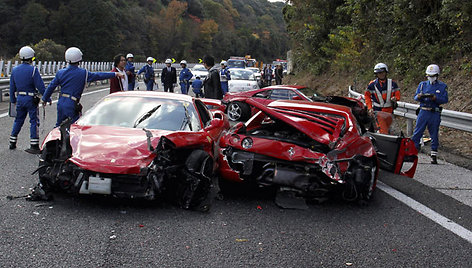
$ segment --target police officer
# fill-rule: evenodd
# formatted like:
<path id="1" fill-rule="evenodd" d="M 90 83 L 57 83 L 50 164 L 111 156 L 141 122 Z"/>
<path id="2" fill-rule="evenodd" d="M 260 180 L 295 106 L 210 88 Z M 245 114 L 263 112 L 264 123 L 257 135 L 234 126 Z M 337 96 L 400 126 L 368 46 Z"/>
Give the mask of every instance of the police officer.
<path id="1" fill-rule="evenodd" d="M 51 103 L 50 97 L 57 86 L 61 86 L 57 107 L 57 118 L 56 127 L 60 125 L 65 119 L 69 117 L 72 119 L 72 123 L 78 119 L 81 113 L 81 109 L 80 98 L 87 83 L 99 80 L 109 79 L 116 76 L 120 78 L 124 78 L 124 75 L 118 72 L 90 72 L 87 70 L 79 67 L 83 55 L 79 48 L 75 47 L 71 47 L 66 50 L 65 55 L 65 61 L 70 64 L 67 68 L 59 70 L 54 78 L 46 90 L 42 98 L 43 105 L 46 105 L 47 102 Z"/>
<path id="2" fill-rule="evenodd" d="M 174 92 L 174 88 L 177 82 L 177 78 L 176 69 L 170 65 L 172 64 L 172 59 L 166 59 L 165 63 L 166 67 L 163 68 L 161 76 L 161 81 L 163 84 L 164 88 L 164 92 Z"/>
<path id="3" fill-rule="evenodd" d="M 146 85 L 146 90 L 148 91 L 152 91 L 155 83 L 155 77 L 154 70 L 152 65 L 155 60 L 151 57 L 148 57 L 147 60 L 147 65 L 145 65 L 138 71 L 137 75 L 138 75 L 144 72 L 144 81 Z"/>
<path id="4" fill-rule="evenodd" d="M 376 79 L 370 82 L 365 92 L 365 102 L 367 106 L 369 114 L 376 117 L 377 122 L 380 128 L 379 132 L 383 134 L 389 134 L 389 128 L 393 121 L 393 115 L 394 106 L 400 99 L 400 90 L 396 82 L 391 79 L 387 79 L 388 67 L 385 63 L 379 63 L 374 66 L 374 74 L 376 75 Z"/>
<path id="5" fill-rule="evenodd" d="M 222 90 L 224 95 L 228 92 L 229 88 L 228 85 L 228 81 L 231 80 L 231 77 L 229 69 L 226 67 L 228 66 L 226 61 L 222 61 L 221 63 L 220 76 L 220 81 Z"/>
<path id="6" fill-rule="evenodd" d="M 203 83 L 203 81 L 201 80 L 199 75 L 197 75 L 195 79 L 192 83 L 192 87 L 193 91 L 194 92 L 196 97 L 199 98 L 199 97 L 202 98 L 204 97 L 202 89 Z"/>
<path id="7" fill-rule="evenodd" d="M 186 60 L 182 60 L 180 63 L 182 70 L 180 71 L 179 78 L 181 89 L 181 93 L 183 94 L 187 94 L 190 86 L 190 82 L 189 81 L 193 76 L 193 75 L 189 69 L 187 67 L 187 62 Z"/>
<path id="8" fill-rule="evenodd" d="M 39 143 L 39 137 L 38 128 L 39 124 L 38 113 L 39 96 L 37 96 L 37 92 L 44 95 L 45 86 L 38 69 L 32 66 L 32 62 L 35 54 L 35 51 L 30 46 L 23 46 L 19 52 L 19 56 L 23 63 L 13 69 L 10 79 L 10 101 L 12 104 L 16 104 L 16 114 L 10 138 L 9 149 L 16 149 L 17 137 L 24 123 L 27 114 L 29 114 L 30 122 L 30 148 L 25 150 L 26 152 L 34 154 L 40 154 Z"/>
<path id="9" fill-rule="evenodd" d="M 125 68 L 126 73 L 128 77 L 128 90 L 134 90 L 135 86 L 135 67 L 133 63 L 134 55 L 130 53 L 126 55 L 127 62 Z"/>
<path id="10" fill-rule="evenodd" d="M 425 128 L 427 127 L 431 137 L 431 164 L 437 164 L 437 155 L 439 144 L 439 139 L 438 135 L 441 118 L 442 107 L 439 106 L 448 102 L 448 98 L 447 85 L 443 82 L 438 80 L 440 69 L 438 65 L 432 64 L 427 67 L 426 71 L 427 81 L 420 82 L 416 91 L 414 98 L 416 101 L 420 102 L 420 109 L 417 117 L 416 124 L 412 138 L 417 149 L 420 150 L 420 139 L 422 138 Z"/>

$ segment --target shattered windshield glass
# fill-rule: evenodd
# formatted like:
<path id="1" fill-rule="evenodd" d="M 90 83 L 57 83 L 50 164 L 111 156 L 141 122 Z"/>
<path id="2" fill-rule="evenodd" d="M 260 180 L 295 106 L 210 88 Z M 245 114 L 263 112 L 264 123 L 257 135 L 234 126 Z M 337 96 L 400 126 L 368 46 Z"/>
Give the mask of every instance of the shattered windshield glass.
<path id="1" fill-rule="evenodd" d="M 98 103 L 83 116 L 79 120 L 77 124 L 81 125 L 96 126 L 94 125 L 111 126 L 134 128 L 159 129 L 164 130 L 177 131 L 181 130 L 188 131 L 197 131 L 201 129 L 201 125 L 196 111 L 192 103 L 184 101 L 159 98 L 130 96 L 110 96 L 103 99 Z M 182 124 L 185 121 L 189 123 Z"/>

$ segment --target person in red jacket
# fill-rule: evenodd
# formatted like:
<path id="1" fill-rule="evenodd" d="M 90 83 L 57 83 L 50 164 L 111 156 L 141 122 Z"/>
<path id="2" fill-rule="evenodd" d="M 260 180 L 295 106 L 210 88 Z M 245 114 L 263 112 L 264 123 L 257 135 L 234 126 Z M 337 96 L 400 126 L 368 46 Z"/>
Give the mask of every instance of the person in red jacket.
<path id="1" fill-rule="evenodd" d="M 365 101 L 370 115 L 375 116 L 379 129 L 379 133 L 385 134 L 389 134 L 390 125 L 393 123 L 393 112 L 396 102 L 400 100 L 400 90 L 396 82 L 391 79 L 387 79 L 388 68 L 386 64 L 382 63 L 377 63 L 374 68 L 374 74 L 376 75 L 376 79 L 370 82 L 365 92 Z"/>
<path id="2" fill-rule="evenodd" d="M 128 89 L 128 77 L 126 74 L 125 66 L 126 66 L 127 61 L 124 55 L 120 54 L 114 57 L 114 67 L 111 72 L 117 72 L 123 74 L 122 78 L 118 77 L 111 78 L 110 81 L 110 94 L 116 92 L 123 91 L 127 91 Z"/>

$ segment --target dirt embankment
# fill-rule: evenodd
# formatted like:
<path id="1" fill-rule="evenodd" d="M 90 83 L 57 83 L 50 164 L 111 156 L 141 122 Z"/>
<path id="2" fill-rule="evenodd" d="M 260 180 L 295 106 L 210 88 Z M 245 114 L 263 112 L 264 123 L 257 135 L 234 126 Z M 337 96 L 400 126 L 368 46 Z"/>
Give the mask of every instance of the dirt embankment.
<path id="1" fill-rule="evenodd" d="M 292 84 L 305 85 L 325 95 L 340 95 L 347 96 L 349 85 L 355 85 L 358 92 L 363 92 L 370 80 L 361 81 L 357 78 L 344 73 L 341 75 L 332 73 L 315 76 L 304 74 L 290 75 L 283 79 L 284 84 Z M 441 127 L 440 134 L 440 157 L 468 168 L 472 170 L 472 133 L 449 128 Z M 450 73 L 439 78 L 448 85 L 448 89 L 449 103 L 443 106 L 446 109 L 463 112 L 472 113 L 472 74 L 460 73 Z M 401 79 L 396 80 L 401 88 L 402 101 L 411 103 L 415 103 L 413 97 L 420 80 L 407 84 Z M 402 119 L 396 118 L 399 122 L 395 125 L 400 127 L 406 133 L 406 125 L 402 123 Z M 391 75 L 391 78 L 396 79 L 395 75 Z M 425 135 L 429 135 L 426 130 Z"/>

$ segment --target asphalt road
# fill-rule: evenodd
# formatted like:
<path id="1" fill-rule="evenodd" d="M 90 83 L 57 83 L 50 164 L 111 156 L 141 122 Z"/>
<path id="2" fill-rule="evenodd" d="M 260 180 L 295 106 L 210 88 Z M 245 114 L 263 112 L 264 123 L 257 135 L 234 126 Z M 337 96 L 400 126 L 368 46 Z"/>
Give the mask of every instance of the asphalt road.
<path id="1" fill-rule="evenodd" d="M 0 255 L 0 267 L 226 267 L 471 267 L 472 240 L 459 236 L 382 190 L 391 187 L 442 215 L 451 223 L 456 223 L 467 231 L 472 230 L 472 209 L 458 198 L 449 196 L 436 187 L 386 172 L 381 173 L 382 186 L 376 191 L 374 200 L 366 207 L 331 200 L 321 204 L 309 204 L 309 210 L 285 210 L 275 206 L 273 192 L 259 192 L 237 187 L 226 191 L 223 200 L 216 200 L 210 213 L 186 211 L 167 203 L 122 200 L 103 197 L 73 197 L 57 194 L 53 202 L 29 202 L 22 198 L 8 200 L 6 196 L 20 196 L 28 194 L 30 189 L 37 181 L 37 177 L 30 174 L 38 165 L 38 157 L 23 152 L 29 145 L 29 126 L 26 122 L 18 138 L 18 149 L 13 151 L 8 150 L 8 141 L 13 119 L 6 117 L 0 117 L 0 136 L 3 137 L 0 148 Z M 56 122 L 55 105 L 46 109 L 46 117 L 40 128 L 42 139 Z M 108 92 L 103 91 L 83 96 L 82 101 L 85 110 Z M 440 180 L 446 176 L 454 177 L 446 166 L 441 172 L 430 172 L 424 180 Z"/>

